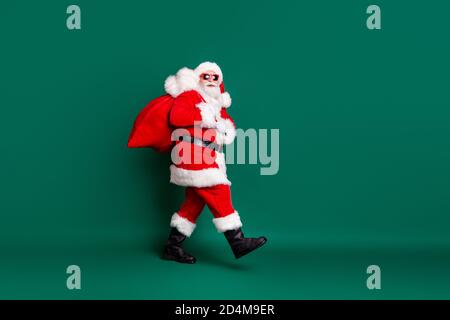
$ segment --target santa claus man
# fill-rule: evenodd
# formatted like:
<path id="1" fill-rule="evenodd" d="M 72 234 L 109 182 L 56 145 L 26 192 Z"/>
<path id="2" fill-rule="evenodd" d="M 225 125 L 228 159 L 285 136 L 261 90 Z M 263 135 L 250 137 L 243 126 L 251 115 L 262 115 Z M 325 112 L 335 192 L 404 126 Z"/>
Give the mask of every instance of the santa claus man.
<path id="1" fill-rule="evenodd" d="M 227 179 L 223 145 L 232 143 L 236 134 L 234 122 L 227 112 L 231 104 L 230 95 L 224 91 L 222 71 L 216 63 L 204 62 L 194 69 L 182 68 L 174 75 L 167 78 L 165 82 L 165 91 L 175 98 L 169 117 L 170 125 L 175 128 L 173 137 L 177 140 L 172 152 L 172 159 L 173 163 L 170 168 L 171 175 L 170 180 L 174 184 L 185 187 L 185 199 L 178 211 L 172 215 L 170 224 L 171 230 L 163 255 L 165 259 L 191 264 L 196 262 L 195 257 L 188 253 L 182 248 L 182 244 L 186 237 L 190 237 L 196 226 L 196 221 L 206 204 L 214 216 L 213 222 L 218 232 L 224 233 L 236 258 L 240 258 L 265 244 L 267 240 L 265 237 L 251 238 L 246 238 L 241 230 L 242 224 L 239 214 L 232 205 L 230 188 L 231 182 Z"/>

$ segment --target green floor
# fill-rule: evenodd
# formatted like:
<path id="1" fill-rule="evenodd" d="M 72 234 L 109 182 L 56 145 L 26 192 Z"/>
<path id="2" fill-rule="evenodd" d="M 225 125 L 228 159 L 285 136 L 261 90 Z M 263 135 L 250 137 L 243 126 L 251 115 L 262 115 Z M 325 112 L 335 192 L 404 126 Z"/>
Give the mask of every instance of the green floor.
<path id="1" fill-rule="evenodd" d="M 98 238 L 96 242 L 73 246 L 49 242 L 45 247 L 31 244 L 12 250 L 5 250 L 2 259 L 0 278 L 0 298 L 13 299 L 407 299 L 437 299 L 450 298 L 450 253 L 448 248 L 430 247 L 419 247 L 415 245 L 389 245 L 377 247 L 368 244 L 355 247 L 336 241 L 334 245 L 293 242 L 274 234 L 269 236 L 268 244 L 255 253 L 235 261 L 223 238 L 212 231 L 190 239 L 186 246 L 199 259 L 195 265 L 184 265 L 159 259 L 160 243 L 142 234 L 132 241 L 123 239 L 119 236 Z M 69 291 L 66 287 L 66 266 L 77 263 L 81 269 L 81 290 Z M 381 290 L 368 290 L 366 286 L 366 267 L 375 263 L 381 267 Z"/>

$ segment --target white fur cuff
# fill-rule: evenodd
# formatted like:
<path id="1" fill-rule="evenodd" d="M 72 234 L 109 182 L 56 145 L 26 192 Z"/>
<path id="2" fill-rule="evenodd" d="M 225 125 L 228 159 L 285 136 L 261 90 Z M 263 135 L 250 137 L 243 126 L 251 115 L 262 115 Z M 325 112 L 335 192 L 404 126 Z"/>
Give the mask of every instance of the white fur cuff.
<path id="1" fill-rule="evenodd" d="M 170 165 L 170 174 L 171 172 L 170 181 L 172 183 L 180 186 L 203 187 L 207 187 L 221 184 L 230 185 L 232 184 L 228 179 L 224 169 L 220 168 L 220 163 L 218 168 L 210 168 L 198 170 L 188 170 L 176 167 L 175 165 Z"/>
<path id="2" fill-rule="evenodd" d="M 239 228 L 242 227 L 242 223 L 240 219 L 240 217 L 237 211 L 235 211 L 235 212 L 224 217 L 219 218 L 215 218 L 214 217 L 213 222 L 216 228 L 219 233 L 222 233 L 229 230 L 234 230 Z"/>
<path id="3" fill-rule="evenodd" d="M 175 213 L 172 216 L 170 224 L 171 227 L 175 227 L 179 232 L 188 237 L 190 237 L 196 226 L 197 225 L 193 223 L 187 219 L 178 215 L 179 214 Z"/>
<path id="4" fill-rule="evenodd" d="M 229 119 L 225 119 L 218 122 L 217 128 L 218 132 L 216 136 L 216 142 L 219 144 L 230 144 L 234 141 L 236 134 L 236 130 L 233 123 Z"/>

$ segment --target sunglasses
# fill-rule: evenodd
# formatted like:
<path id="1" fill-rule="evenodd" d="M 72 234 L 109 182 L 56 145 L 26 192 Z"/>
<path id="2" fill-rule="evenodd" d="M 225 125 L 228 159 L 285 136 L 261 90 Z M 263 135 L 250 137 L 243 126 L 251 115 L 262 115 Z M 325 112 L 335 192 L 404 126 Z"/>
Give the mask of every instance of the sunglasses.
<path id="1" fill-rule="evenodd" d="M 219 75 L 217 74 L 212 74 L 205 73 L 201 74 L 202 79 L 206 80 L 210 80 L 212 78 L 213 81 L 218 81 L 219 79 Z"/>

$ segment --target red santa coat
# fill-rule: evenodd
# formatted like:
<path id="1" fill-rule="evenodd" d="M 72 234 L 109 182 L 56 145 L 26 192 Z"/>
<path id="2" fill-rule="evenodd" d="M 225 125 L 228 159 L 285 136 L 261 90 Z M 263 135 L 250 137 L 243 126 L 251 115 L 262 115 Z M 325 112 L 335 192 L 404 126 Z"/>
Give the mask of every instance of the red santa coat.
<path id="1" fill-rule="evenodd" d="M 166 92 L 172 95 L 175 99 L 169 117 L 170 125 L 179 130 L 174 131 L 179 135 L 188 135 L 209 142 L 213 142 L 220 145 L 233 143 L 236 133 L 234 122 L 227 112 L 227 108 L 231 106 L 231 99 L 228 93 L 224 92 L 216 99 L 210 97 L 202 92 L 198 82 L 198 75 L 192 70 L 183 67 L 175 76 L 170 76 L 166 81 L 165 86 Z M 227 185 L 231 184 L 227 177 L 224 153 L 185 141 L 177 141 L 176 145 L 172 151 L 172 158 L 174 162 L 170 167 L 171 176 L 170 181 L 175 184 L 182 186 L 199 187 L 208 187 L 222 184 Z"/>

